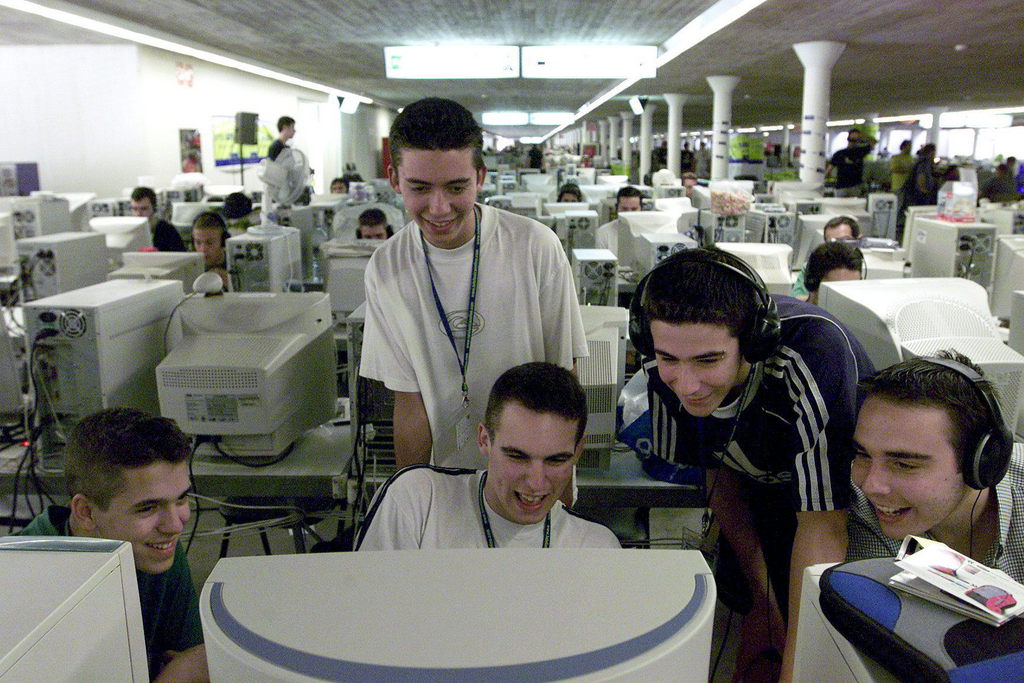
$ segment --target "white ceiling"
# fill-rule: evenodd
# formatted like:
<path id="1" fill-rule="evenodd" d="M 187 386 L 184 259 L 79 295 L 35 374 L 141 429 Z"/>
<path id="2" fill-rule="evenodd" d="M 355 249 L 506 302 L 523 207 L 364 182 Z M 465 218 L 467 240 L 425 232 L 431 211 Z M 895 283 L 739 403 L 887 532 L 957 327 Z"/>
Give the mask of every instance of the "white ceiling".
<path id="1" fill-rule="evenodd" d="M 391 80 L 384 77 L 383 46 L 457 41 L 481 44 L 660 44 L 712 4 L 714 0 L 399 0 L 287 1 L 273 4 L 260 0 L 72 0 L 61 5 L 82 8 L 159 31 L 289 73 L 400 106 L 430 94 L 455 98 L 477 113 L 488 110 L 575 111 L 615 81 L 573 80 Z M 1008 0 L 770 0 L 660 69 L 656 78 L 642 80 L 592 113 L 592 117 L 611 115 L 627 109 L 626 98 L 676 92 L 689 95 L 683 110 L 684 129 L 707 129 L 711 122 L 711 92 L 703 78 L 715 74 L 733 74 L 742 78 L 734 94 L 733 124 L 740 126 L 800 121 L 803 71 L 791 45 L 805 40 L 836 40 L 848 44 L 833 73 L 831 113 L 833 118 L 920 112 L 930 105 L 957 109 L 1024 105 L 1024 1 Z M 114 42 L 107 38 L 7 9 L 0 9 L 0 44 Z M 531 136 L 550 129 L 514 128 L 496 132 Z M 655 130 L 665 127 L 665 107 L 655 115 Z"/>

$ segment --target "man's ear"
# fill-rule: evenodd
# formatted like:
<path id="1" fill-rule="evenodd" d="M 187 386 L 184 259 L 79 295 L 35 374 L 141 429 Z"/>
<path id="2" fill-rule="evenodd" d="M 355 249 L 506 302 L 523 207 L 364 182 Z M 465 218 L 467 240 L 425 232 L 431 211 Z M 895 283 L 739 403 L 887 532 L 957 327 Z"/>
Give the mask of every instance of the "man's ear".
<path id="1" fill-rule="evenodd" d="M 487 451 L 490 447 L 491 443 L 490 436 L 487 429 L 483 423 L 479 423 L 478 426 L 478 446 L 482 454 L 486 456 L 488 455 Z"/>
<path id="2" fill-rule="evenodd" d="M 395 192 L 400 194 L 399 185 L 399 178 L 398 174 L 397 169 L 393 161 L 389 164 L 387 172 L 389 181 L 392 188 Z"/>
<path id="3" fill-rule="evenodd" d="M 487 176 L 487 169 L 485 164 L 477 171 L 477 189 L 479 192 L 482 188 Z"/>
<path id="4" fill-rule="evenodd" d="M 77 493 L 72 498 L 70 502 L 71 516 L 76 529 L 88 534 L 95 530 L 96 523 L 93 517 L 96 505 L 91 501 L 82 493 Z"/>

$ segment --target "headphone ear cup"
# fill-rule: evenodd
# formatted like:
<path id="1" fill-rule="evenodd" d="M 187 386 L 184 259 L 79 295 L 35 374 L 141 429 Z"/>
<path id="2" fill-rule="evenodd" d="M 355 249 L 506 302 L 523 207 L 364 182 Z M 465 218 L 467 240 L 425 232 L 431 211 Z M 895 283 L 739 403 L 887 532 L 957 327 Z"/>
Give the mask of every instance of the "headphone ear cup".
<path id="1" fill-rule="evenodd" d="M 654 358 L 653 340 L 650 331 L 650 326 L 643 309 L 644 292 L 650 276 L 650 272 L 638 283 L 630 302 L 630 312 L 628 333 L 631 343 L 643 357 Z"/>
<path id="2" fill-rule="evenodd" d="M 767 306 L 760 302 L 754 315 L 753 324 L 745 342 L 741 339 L 741 352 L 745 360 L 749 363 L 754 363 L 766 360 L 776 351 L 781 339 L 781 325 L 776 305 L 773 299 L 767 297 Z"/>
<path id="3" fill-rule="evenodd" d="M 1004 426 L 993 425 L 993 429 L 984 434 L 969 459 L 962 468 L 964 481 L 971 489 L 981 490 L 991 487 L 1001 481 L 1009 466 L 1013 446 L 1012 440 Z"/>

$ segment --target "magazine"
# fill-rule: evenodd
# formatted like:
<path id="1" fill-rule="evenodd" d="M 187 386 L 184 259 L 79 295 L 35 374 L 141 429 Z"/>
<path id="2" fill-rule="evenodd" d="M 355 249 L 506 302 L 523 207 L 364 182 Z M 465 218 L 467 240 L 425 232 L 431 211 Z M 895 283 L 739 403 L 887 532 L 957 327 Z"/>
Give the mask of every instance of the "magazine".
<path id="1" fill-rule="evenodd" d="M 999 626 L 1024 612 L 1024 587 L 999 570 L 987 567 L 975 561 L 939 542 L 912 536 L 907 536 L 896 559 L 896 565 L 904 570 L 890 579 L 890 585 L 897 589 L 920 597 L 964 615 L 995 626 Z"/>

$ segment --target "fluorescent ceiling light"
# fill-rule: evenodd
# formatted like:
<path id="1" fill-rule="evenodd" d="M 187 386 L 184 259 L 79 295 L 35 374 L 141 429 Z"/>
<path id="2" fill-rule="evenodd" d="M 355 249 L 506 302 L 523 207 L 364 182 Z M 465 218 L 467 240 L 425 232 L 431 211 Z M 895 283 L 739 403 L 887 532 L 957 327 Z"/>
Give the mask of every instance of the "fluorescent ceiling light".
<path id="1" fill-rule="evenodd" d="M 918 120 L 923 115 L 913 114 L 908 115 L 890 116 L 873 117 L 873 123 L 884 123 L 907 122 Z"/>
<path id="2" fill-rule="evenodd" d="M 761 126 L 759 130 L 763 132 L 776 131 L 780 131 L 784 129 L 784 126 L 780 125 L 772 125 L 770 126 Z"/>
<path id="3" fill-rule="evenodd" d="M 975 128 L 1003 128 L 1012 126 L 1013 115 L 1008 113 L 989 113 L 983 110 L 974 110 L 976 111 L 946 112 L 939 115 L 939 124 L 941 128 L 958 128 L 962 127 Z"/>
<path id="4" fill-rule="evenodd" d="M 529 122 L 529 114 L 525 112 L 509 112 L 493 111 L 491 112 L 484 112 L 481 117 L 483 125 L 488 126 L 512 126 L 527 125 Z"/>
<path id="5" fill-rule="evenodd" d="M 791 130 L 795 129 L 795 124 L 787 124 L 786 127 L 787 130 Z"/>
<path id="6" fill-rule="evenodd" d="M 554 125 L 571 124 L 574 120 L 574 114 L 571 112 L 534 112 L 529 114 L 529 123 L 532 125 Z"/>
<path id="7" fill-rule="evenodd" d="M 739 128 L 735 129 L 736 134 L 737 133 L 753 133 L 758 131 L 755 127 L 750 127 L 748 128 Z"/>
<path id="8" fill-rule="evenodd" d="M 846 119 L 842 120 L 827 121 L 826 126 L 832 127 L 852 126 L 856 124 L 856 119 Z"/>
<path id="9" fill-rule="evenodd" d="M 435 46 L 426 45 L 422 46 L 396 46 L 384 48 L 386 73 L 387 78 L 418 79 L 468 79 L 515 78 L 519 76 L 519 48 L 514 46 L 470 45 L 453 45 Z"/>
<path id="10" fill-rule="evenodd" d="M 655 63 L 658 50 L 657 46 L 601 45 L 524 46 L 521 50 L 523 78 L 592 79 L 635 78 L 650 78 L 656 75 Z"/>
<path id="11" fill-rule="evenodd" d="M 661 46 L 662 52 L 657 59 L 656 66 L 659 68 L 742 17 L 762 4 L 767 0 L 720 0 L 703 12 L 665 41 Z"/>
<path id="12" fill-rule="evenodd" d="M 128 22 L 110 23 L 109 18 L 96 12 L 80 9 L 71 12 L 52 8 L 39 3 L 20 0 L 0 0 L 0 6 L 25 12 L 109 36 L 187 56 L 259 76 L 339 97 L 351 97 L 362 103 L 372 104 L 372 99 L 323 84 L 296 77 L 203 48 L 181 42 L 178 38 L 146 28 L 145 32 L 136 29 L 144 28 Z"/>
<path id="13" fill-rule="evenodd" d="M 544 142 L 545 138 L 543 137 L 519 137 L 519 142 L 523 144 L 540 144 Z"/>
<path id="14" fill-rule="evenodd" d="M 639 97 L 635 96 L 629 98 L 628 102 L 630 107 L 633 114 L 638 116 L 643 114 L 644 106 Z"/>

